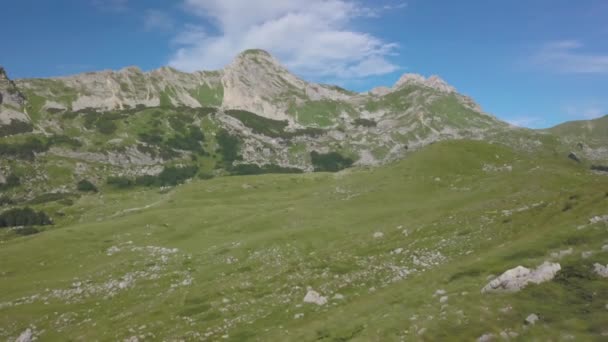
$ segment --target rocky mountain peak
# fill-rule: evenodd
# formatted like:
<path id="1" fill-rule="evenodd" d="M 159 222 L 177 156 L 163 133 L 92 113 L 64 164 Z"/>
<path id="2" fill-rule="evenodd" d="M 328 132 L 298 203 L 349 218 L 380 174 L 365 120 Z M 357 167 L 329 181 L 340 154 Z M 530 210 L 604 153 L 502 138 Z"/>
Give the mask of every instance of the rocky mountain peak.
<path id="1" fill-rule="evenodd" d="M 21 93 L 14 83 L 8 76 L 5 69 L 0 66 L 0 104 L 7 104 L 18 108 L 22 106 L 26 98 Z"/>
<path id="2" fill-rule="evenodd" d="M 406 73 L 394 84 L 394 89 L 397 89 L 407 85 L 418 85 L 428 87 L 436 90 L 441 92 L 450 93 L 455 93 L 456 89 L 450 85 L 438 76 L 434 75 L 427 78 L 419 74 Z"/>

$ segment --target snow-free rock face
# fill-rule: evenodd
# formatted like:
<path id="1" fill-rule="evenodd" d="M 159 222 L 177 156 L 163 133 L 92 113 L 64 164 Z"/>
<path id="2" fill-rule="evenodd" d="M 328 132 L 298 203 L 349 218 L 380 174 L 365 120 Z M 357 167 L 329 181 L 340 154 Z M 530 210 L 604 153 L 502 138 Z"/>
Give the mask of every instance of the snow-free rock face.
<path id="1" fill-rule="evenodd" d="M 501 275 L 493 280 L 484 287 L 481 292 L 483 293 L 492 292 L 516 292 L 522 289 L 531 283 L 539 284 L 553 279 L 561 267 L 559 263 L 545 262 L 535 269 L 529 269 L 522 266 L 518 266 L 505 272 Z"/>
<path id="2" fill-rule="evenodd" d="M 403 75 L 396 83 L 393 88 L 396 89 L 409 85 L 414 85 L 427 87 L 441 92 L 448 93 L 455 93 L 456 89 L 450 85 L 438 76 L 434 75 L 427 78 L 421 75 L 417 74 L 412 74 L 408 73 Z"/>
<path id="3" fill-rule="evenodd" d="M 10 80 L 4 68 L 0 66 L 0 105 L 5 104 L 3 105 L 11 106 L 16 108 L 20 108 L 25 103 L 25 98 L 21 92 L 19 91 L 14 82 Z"/>
<path id="4" fill-rule="evenodd" d="M 320 100 L 324 99 L 339 100 L 347 100 L 349 96 L 327 86 L 307 82 L 292 74 L 267 52 L 262 50 L 246 50 L 237 56 L 230 65 L 225 68 L 223 72 L 222 83 L 224 87 L 224 97 L 222 105 L 226 108 L 247 110 L 268 118 L 279 120 L 288 120 L 292 119 L 287 113 L 292 101 Z"/>
<path id="5" fill-rule="evenodd" d="M 3 67 L 0 67 L 0 137 L 3 136 L 31 131 L 30 119 L 27 114 L 22 111 L 25 103 L 25 97 L 12 80 L 10 80 Z"/>
<path id="6" fill-rule="evenodd" d="M 74 111 L 89 109 L 108 110 L 130 108 L 138 106 L 149 107 L 155 107 L 163 105 L 182 106 L 197 108 L 206 105 L 213 105 L 221 103 L 221 95 L 213 102 L 213 90 L 220 87 L 221 72 L 206 72 L 184 73 L 168 67 L 162 68 L 148 72 L 143 72 L 137 67 L 129 67 L 116 71 L 88 72 L 71 76 L 47 79 L 27 79 L 17 80 L 16 84 L 22 89 L 26 89 L 44 98 L 46 107 L 62 109 L 69 108 Z M 206 103 L 201 98 L 214 103 Z"/>

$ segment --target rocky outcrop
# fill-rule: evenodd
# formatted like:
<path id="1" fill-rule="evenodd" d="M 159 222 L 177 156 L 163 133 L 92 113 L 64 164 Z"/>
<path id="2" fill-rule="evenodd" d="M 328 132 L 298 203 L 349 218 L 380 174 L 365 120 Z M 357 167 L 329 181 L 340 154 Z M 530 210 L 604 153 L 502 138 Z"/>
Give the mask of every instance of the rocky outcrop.
<path id="1" fill-rule="evenodd" d="M 305 303 L 309 303 L 319 305 L 319 306 L 324 305 L 327 303 L 327 298 L 323 296 L 322 296 L 317 292 L 309 288 L 303 300 Z"/>
<path id="2" fill-rule="evenodd" d="M 27 132 L 31 131 L 32 129 L 28 115 L 21 111 L 25 103 L 25 97 L 20 91 L 13 81 L 9 79 L 4 69 L 0 66 L 0 137 L 15 134 Z"/>
<path id="3" fill-rule="evenodd" d="M 25 96 L 20 92 L 18 88 L 12 80 L 10 80 L 4 68 L 0 66 L 0 105 L 11 106 L 15 108 L 21 108 L 25 101 Z"/>
<path id="4" fill-rule="evenodd" d="M 224 89 L 224 97 L 222 105 L 225 108 L 247 110 L 268 118 L 279 120 L 294 120 L 287 113 L 292 101 L 301 102 L 310 100 L 317 101 L 326 99 L 333 100 L 349 100 L 351 96 L 332 87 L 313 83 L 309 83 L 292 74 L 267 52 L 262 50 L 247 50 L 238 55 L 231 64 L 223 70 L 222 82 Z"/>
<path id="5" fill-rule="evenodd" d="M 516 292 L 522 289 L 531 283 L 539 284 L 553 279 L 561 267 L 559 263 L 545 262 L 535 269 L 529 269 L 522 266 L 518 266 L 505 272 L 501 275 L 493 280 L 484 287 L 481 292 L 483 293 L 494 292 Z"/>
<path id="6" fill-rule="evenodd" d="M 606 278 L 608 278 L 608 265 L 605 266 L 598 263 L 595 263 L 594 266 L 594 272 L 601 277 Z"/>
<path id="7" fill-rule="evenodd" d="M 436 90 L 440 92 L 449 93 L 455 93 L 456 89 L 450 85 L 438 76 L 434 75 L 427 78 L 421 75 L 408 73 L 403 75 L 394 85 L 393 89 L 398 89 L 408 85 L 414 85 L 426 87 Z"/>

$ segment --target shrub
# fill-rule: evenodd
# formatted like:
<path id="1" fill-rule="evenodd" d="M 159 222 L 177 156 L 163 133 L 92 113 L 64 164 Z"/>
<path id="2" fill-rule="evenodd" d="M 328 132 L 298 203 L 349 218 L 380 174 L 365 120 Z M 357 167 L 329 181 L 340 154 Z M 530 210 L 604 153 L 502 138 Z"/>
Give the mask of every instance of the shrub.
<path id="1" fill-rule="evenodd" d="M 113 121 L 105 119 L 99 119 L 96 123 L 96 127 L 99 132 L 106 135 L 110 135 L 114 133 L 117 129 L 117 126 Z"/>
<path id="2" fill-rule="evenodd" d="M 177 135 L 171 138 L 167 141 L 167 145 L 172 148 L 189 151 L 201 153 L 202 154 L 204 152 L 200 143 L 204 141 L 204 135 L 200 128 L 195 126 L 190 126 L 184 134 L 185 135 Z"/>
<path id="3" fill-rule="evenodd" d="M 315 172 L 336 172 L 343 169 L 350 167 L 355 162 L 351 159 L 343 156 L 336 152 L 332 152 L 325 154 L 321 154 L 313 150 L 310 154 L 312 163 L 314 167 Z"/>
<path id="4" fill-rule="evenodd" d="M 0 125 L 0 137 L 13 135 L 22 133 L 33 132 L 33 127 L 30 123 L 19 120 L 12 119 L 8 125 Z"/>
<path id="5" fill-rule="evenodd" d="M 221 130 L 218 134 L 216 138 L 219 145 L 219 151 L 222 155 L 225 167 L 230 168 L 233 162 L 242 158 L 239 155 L 239 148 L 240 142 L 239 138 L 231 135 L 225 130 Z"/>
<path id="6" fill-rule="evenodd" d="M 10 174 L 10 175 L 6 177 L 6 181 L 4 184 L 0 184 L 0 190 L 6 190 L 20 185 L 21 184 L 20 179 L 17 175 L 13 174 Z"/>
<path id="7" fill-rule="evenodd" d="M 29 226 L 30 227 L 24 227 L 19 229 L 15 229 L 14 232 L 18 235 L 24 236 L 31 235 L 39 233 L 39 230 L 33 227 Z"/>
<path id="8" fill-rule="evenodd" d="M 591 170 L 604 172 L 608 172 L 608 166 L 598 165 L 592 165 L 591 168 Z"/>
<path id="9" fill-rule="evenodd" d="M 162 186 L 175 185 L 183 183 L 184 181 L 193 177 L 198 171 L 198 167 L 194 166 L 187 166 L 185 167 L 165 167 L 162 172 L 158 176 L 158 184 Z"/>
<path id="10" fill-rule="evenodd" d="M 288 121 L 282 121 L 265 118 L 244 110 L 225 110 L 226 114 L 236 118 L 246 126 L 252 129 L 253 133 L 262 134 L 271 137 L 288 137 L 289 135 L 284 130 L 288 125 Z"/>
<path id="11" fill-rule="evenodd" d="M 17 208 L 6 211 L 0 214 L 0 228 L 5 227 L 25 226 L 42 225 L 48 225 L 52 224 L 52 220 L 42 211 L 38 212 L 28 207 L 24 208 Z"/>
<path id="12" fill-rule="evenodd" d="M 37 137 L 29 137 L 28 139 L 22 142 L 16 143 L 0 143 L 0 156 L 10 156 L 22 159 L 33 159 L 36 153 L 47 151 L 50 146 Z"/>
<path id="13" fill-rule="evenodd" d="M 358 118 L 354 120 L 354 124 L 357 126 L 368 127 L 376 127 L 377 125 L 377 123 L 373 120 L 361 118 Z"/>
<path id="14" fill-rule="evenodd" d="M 96 186 L 91 182 L 89 180 L 83 179 L 84 180 L 80 180 L 77 184 L 77 189 L 78 191 L 87 192 L 98 192 L 98 190 Z"/>
<path id="15" fill-rule="evenodd" d="M 126 177 L 118 176 L 114 176 L 112 177 L 108 177 L 107 181 L 106 181 L 108 185 L 109 185 L 116 188 L 123 189 L 131 187 L 136 184 L 135 183 L 132 179 Z"/>
<path id="16" fill-rule="evenodd" d="M 235 175 L 255 175 L 259 174 L 280 173 L 303 173 L 303 170 L 297 168 L 283 167 L 273 164 L 266 164 L 261 166 L 254 164 L 239 164 L 231 168 L 231 173 Z"/>

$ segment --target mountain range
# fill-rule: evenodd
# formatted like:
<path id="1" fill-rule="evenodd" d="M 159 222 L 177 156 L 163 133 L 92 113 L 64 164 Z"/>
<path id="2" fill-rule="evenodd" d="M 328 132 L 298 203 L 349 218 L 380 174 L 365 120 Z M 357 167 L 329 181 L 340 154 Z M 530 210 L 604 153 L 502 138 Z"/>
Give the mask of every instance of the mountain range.
<path id="1" fill-rule="evenodd" d="M 405 74 L 393 85 L 358 94 L 335 86 L 310 83 L 290 73 L 266 51 L 248 49 L 223 70 L 186 73 L 166 67 L 144 73 L 136 67 L 53 78 L 11 80 L 0 67 L 0 339 L 23 342 L 39 340 L 184 341 L 290 341 L 603 340 L 608 334 L 608 235 L 608 188 L 608 117 L 567 123 L 539 131 L 513 126 L 483 111 L 475 102 L 438 77 Z"/>

